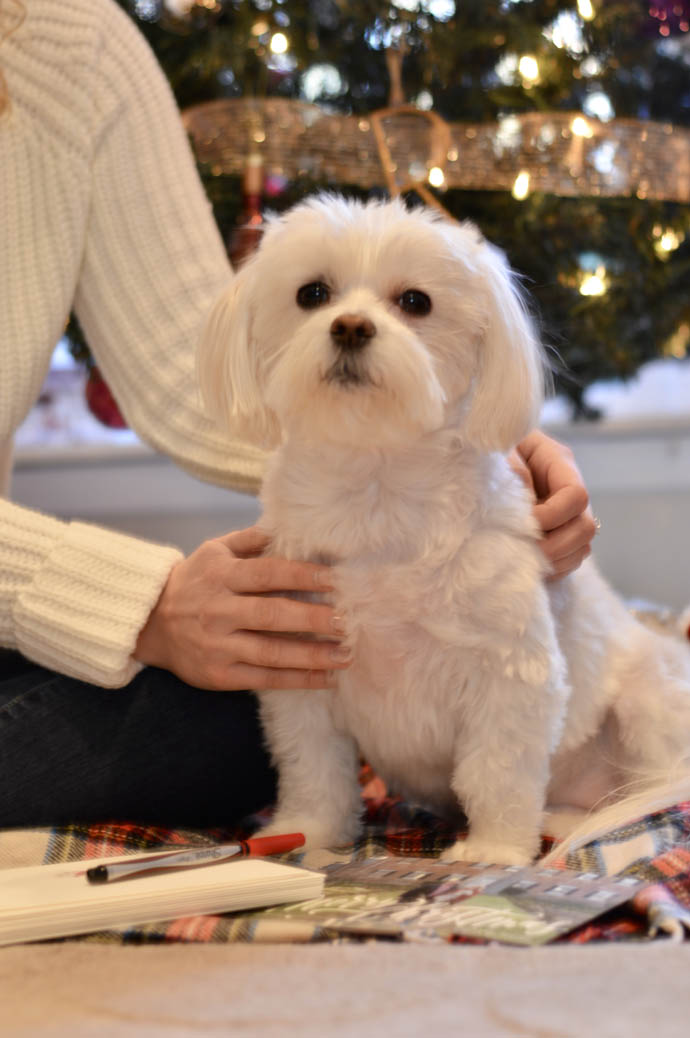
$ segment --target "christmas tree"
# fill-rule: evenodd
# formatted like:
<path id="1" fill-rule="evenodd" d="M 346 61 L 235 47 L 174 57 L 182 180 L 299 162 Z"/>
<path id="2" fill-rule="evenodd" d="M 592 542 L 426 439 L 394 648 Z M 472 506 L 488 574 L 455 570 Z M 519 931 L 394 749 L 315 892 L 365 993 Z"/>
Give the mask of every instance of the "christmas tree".
<path id="1" fill-rule="evenodd" d="M 686 357 L 690 338 L 690 1 L 586 0 L 254 0 L 118 0 L 151 43 L 183 111 L 191 109 L 190 128 L 205 184 L 226 241 L 240 218 L 242 169 L 250 152 L 265 156 L 265 204 L 276 211 L 325 186 L 364 196 L 394 190 L 402 161 L 405 175 L 396 184 L 403 192 L 413 181 L 457 219 L 470 218 L 505 251 L 532 297 L 552 359 L 557 388 L 572 400 L 576 416 L 586 414 L 585 389 L 596 379 L 631 376 L 644 361 L 664 355 Z M 322 133 L 308 162 L 294 145 L 313 122 L 311 105 L 330 117 L 341 148 L 333 161 Z M 225 144 L 222 101 L 259 113 L 245 137 Z M 403 107 L 393 133 L 369 121 L 381 110 L 411 105 L 425 124 L 422 130 Z M 376 129 L 378 152 L 356 147 L 357 131 L 368 140 Z M 282 102 L 280 119 L 265 116 L 272 99 Z"/>

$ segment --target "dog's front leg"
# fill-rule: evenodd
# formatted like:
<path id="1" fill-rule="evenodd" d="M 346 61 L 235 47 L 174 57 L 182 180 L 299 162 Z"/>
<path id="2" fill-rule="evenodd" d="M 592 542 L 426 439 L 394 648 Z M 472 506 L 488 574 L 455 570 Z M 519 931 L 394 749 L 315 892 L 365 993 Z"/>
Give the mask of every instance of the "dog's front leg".
<path id="1" fill-rule="evenodd" d="M 270 834 L 298 832 L 304 833 L 307 847 L 336 847 L 352 842 L 359 830 L 362 801 L 358 781 L 358 753 L 354 738 L 335 727 L 331 711 L 331 696 L 329 692 L 302 691 L 272 692 L 260 693 L 262 723 L 273 762 L 278 772 L 278 799 L 275 816 L 264 832 Z"/>
<path id="2" fill-rule="evenodd" d="M 520 865 L 528 864 L 539 852 L 541 823 L 549 771 L 549 760 L 560 732 L 566 692 L 559 672 L 551 673 L 547 682 L 526 681 L 513 673 L 488 675 L 485 670 L 472 694 L 472 707 L 462 719 L 462 731 L 451 785 L 469 821 L 469 835 L 444 852 L 444 859 Z"/>

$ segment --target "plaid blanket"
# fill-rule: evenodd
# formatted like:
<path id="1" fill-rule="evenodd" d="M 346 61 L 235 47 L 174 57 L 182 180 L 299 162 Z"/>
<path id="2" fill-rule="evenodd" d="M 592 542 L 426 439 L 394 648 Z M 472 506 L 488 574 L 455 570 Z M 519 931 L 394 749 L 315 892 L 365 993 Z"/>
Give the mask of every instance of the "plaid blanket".
<path id="1" fill-rule="evenodd" d="M 679 941 L 690 926 L 690 801 L 649 816 L 569 855 L 561 865 L 602 874 L 628 874 L 650 881 L 634 901 L 561 938 L 561 942 L 584 943 L 593 941 L 647 940 L 661 933 Z M 262 820 L 255 815 L 241 829 L 175 830 L 116 823 L 61 828 L 0 831 L 0 868 L 41 863 L 50 863 L 184 846 L 208 846 L 249 834 Z M 192 917 L 92 934 L 79 940 L 118 943 L 177 942 L 288 941 L 350 940 L 327 935 L 316 925 L 290 922 L 289 913 L 279 907 L 224 915 Z M 436 857 L 457 835 L 446 823 L 427 812 L 389 797 L 365 799 L 365 826 L 361 837 L 352 847 L 331 851 L 293 853 L 285 859 L 316 868 L 333 861 L 358 860 L 385 852 L 400 855 Z"/>

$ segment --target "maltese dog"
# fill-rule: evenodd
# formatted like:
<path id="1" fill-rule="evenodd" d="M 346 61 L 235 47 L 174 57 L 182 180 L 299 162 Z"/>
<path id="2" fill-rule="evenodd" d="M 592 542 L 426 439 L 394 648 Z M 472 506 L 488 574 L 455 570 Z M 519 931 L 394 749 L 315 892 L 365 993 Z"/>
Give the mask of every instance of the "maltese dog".
<path id="1" fill-rule="evenodd" d="M 361 810 L 357 763 L 361 753 L 392 790 L 449 818 L 466 816 L 470 834 L 446 851 L 447 858 L 523 865 L 538 854 L 545 808 L 589 810 L 641 780 L 646 798 L 653 779 L 661 781 L 659 802 L 688 787 L 685 763 L 690 741 L 690 654 L 682 643 L 639 625 L 589 561 L 568 577 L 550 584 L 528 493 L 505 456 L 537 422 L 542 401 L 544 361 L 536 333 L 505 258 L 469 223 L 457 224 L 425 209 L 408 210 L 401 201 L 362 203 L 321 195 L 270 221 L 258 252 L 239 272 L 209 318 L 199 354 L 202 388 L 209 408 L 235 434 L 273 450 L 263 487 L 261 523 L 277 556 L 334 564 L 338 591 L 332 599 L 345 620 L 352 665 L 337 676 L 337 687 L 320 692 L 270 691 L 260 693 L 262 724 L 279 776 L 279 796 L 271 831 L 303 831 L 310 846 L 342 845 L 357 836 Z"/>

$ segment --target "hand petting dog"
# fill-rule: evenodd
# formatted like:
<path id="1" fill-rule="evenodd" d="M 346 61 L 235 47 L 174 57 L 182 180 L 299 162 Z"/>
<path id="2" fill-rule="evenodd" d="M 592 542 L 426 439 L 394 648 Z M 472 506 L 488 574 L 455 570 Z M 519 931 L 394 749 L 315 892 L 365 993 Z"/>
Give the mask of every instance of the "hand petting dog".
<path id="1" fill-rule="evenodd" d="M 536 501 L 533 511 L 542 532 L 541 547 L 551 565 L 550 580 L 558 579 L 576 570 L 591 553 L 591 541 L 598 530 L 590 508 L 588 493 L 570 448 L 536 430 L 520 442 L 511 456 L 511 465 L 534 493 Z"/>
<path id="2" fill-rule="evenodd" d="M 304 602 L 281 596 L 279 592 L 322 592 L 334 590 L 330 568 L 312 563 L 258 556 L 268 547 L 268 539 L 256 526 L 207 541 L 174 568 L 138 640 L 134 658 L 143 663 L 167 669 L 192 686 L 205 689 L 319 689 L 333 685 L 333 670 L 346 667 L 349 657 L 337 640 L 342 633 L 333 607 L 324 603 Z"/>

